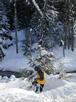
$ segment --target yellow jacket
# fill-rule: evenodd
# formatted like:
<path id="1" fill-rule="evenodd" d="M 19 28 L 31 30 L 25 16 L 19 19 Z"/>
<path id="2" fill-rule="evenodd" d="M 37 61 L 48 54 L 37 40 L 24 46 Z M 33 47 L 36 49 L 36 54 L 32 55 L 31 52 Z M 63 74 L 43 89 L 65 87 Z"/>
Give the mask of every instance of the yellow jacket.
<path id="1" fill-rule="evenodd" d="M 38 84 L 40 84 L 44 85 L 46 81 L 46 77 L 44 72 L 44 79 L 42 80 L 40 80 L 40 77 L 38 73 L 37 76 L 37 80 Z"/>

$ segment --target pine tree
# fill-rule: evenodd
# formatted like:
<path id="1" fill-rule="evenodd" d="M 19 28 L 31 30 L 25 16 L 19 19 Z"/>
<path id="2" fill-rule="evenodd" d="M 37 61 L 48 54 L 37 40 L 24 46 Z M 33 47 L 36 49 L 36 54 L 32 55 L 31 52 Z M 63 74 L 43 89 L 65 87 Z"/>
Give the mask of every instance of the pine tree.
<path id="1" fill-rule="evenodd" d="M 41 46 L 42 45 L 37 44 L 36 47 L 34 44 L 32 48 L 34 51 L 35 56 L 33 56 L 31 61 L 30 62 L 30 63 L 33 67 L 38 65 L 41 66 L 42 69 L 48 74 L 50 74 L 54 72 L 54 68 L 53 63 L 55 59 L 55 58 L 52 52 L 48 52 L 46 49 Z M 34 46 L 35 46 L 35 47 L 34 48 Z"/>
<path id="2" fill-rule="evenodd" d="M 7 10 L 3 2 L 0 2 L 0 32 L 1 30 L 0 36 L 3 40 L 2 39 L 3 43 L 3 47 L 6 48 L 8 48 L 7 39 L 13 40 L 12 39 L 9 28 L 9 23 L 8 22 L 9 20 L 7 16 Z"/>
<path id="3" fill-rule="evenodd" d="M 9 27 L 7 15 L 6 9 L 3 3 L 1 1 L 0 3 L 0 30 L 4 31 L 3 32 L 3 33 L 7 33 L 9 31 Z"/>

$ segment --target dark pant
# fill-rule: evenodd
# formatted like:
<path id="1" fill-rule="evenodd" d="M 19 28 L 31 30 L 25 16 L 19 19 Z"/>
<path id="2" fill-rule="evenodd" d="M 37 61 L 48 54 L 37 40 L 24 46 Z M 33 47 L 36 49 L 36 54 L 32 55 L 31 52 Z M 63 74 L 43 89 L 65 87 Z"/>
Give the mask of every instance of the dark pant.
<path id="1" fill-rule="evenodd" d="M 42 84 L 40 84 L 40 92 L 44 91 L 43 90 L 44 85 Z"/>
<path id="2" fill-rule="evenodd" d="M 42 84 L 41 83 L 39 88 L 38 85 L 36 84 L 38 84 L 37 81 L 34 81 L 32 84 L 36 86 L 36 88 L 35 92 L 38 92 L 38 89 L 40 89 L 40 92 L 44 91 L 43 90 L 44 85 Z"/>

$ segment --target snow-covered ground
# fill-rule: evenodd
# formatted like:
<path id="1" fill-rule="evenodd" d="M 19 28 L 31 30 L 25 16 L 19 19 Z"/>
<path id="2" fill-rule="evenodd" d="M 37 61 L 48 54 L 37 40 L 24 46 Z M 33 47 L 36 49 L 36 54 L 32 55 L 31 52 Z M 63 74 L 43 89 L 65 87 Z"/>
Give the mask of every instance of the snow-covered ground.
<path id="1" fill-rule="evenodd" d="M 1 62 L 0 63 L 0 70 L 6 71 L 4 70 L 15 71 L 20 71 L 20 70 L 25 68 L 29 68 L 29 64 L 28 61 L 29 63 L 28 59 L 26 59 L 25 55 L 24 57 L 22 52 L 20 48 L 18 55 L 17 53 L 16 55 L 16 50 L 15 45 L 10 48 L 5 52 L 6 54 L 6 55 L 3 61 Z"/>
<path id="2" fill-rule="evenodd" d="M 32 90 L 28 90 L 28 88 L 26 87 L 30 86 L 30 82 L 26 79 L 20 78 L 16 78 L 13 76 L 12 76 L 9 78 L 6 77 L 2 78 L 0 76 L 0 102 L 76 102 L 76 74 L 68 74 L 67 73 L 66 78 L 62 79 L 58 79 L 58 75 L 52 76 L 54 75 L 47 76 L 47 81 L 44 87 L 44 89 L 42 93 L 36 93 Z"/>
<path id="3" fill-rule="evenodd" d="M 29 63 L 27 62 L 29 62 L 27 58 L 24 56 L 23 55 L 22 48 L 20 46 L 22 45 L 19 45 L 19 52 L 20 53 L 16 54 L 16 49 L 15 45 L 13 46 L 6 51 L 5 52 L 6 55 L 3 61 L 1 62 L 0 63 L 0 70 L 5 70 L 16 71 L 20 71 L 20 69 L 24 69 L 25 68 L 29 69 Z M 63 53 L 61 52 L 63 52 L 61 47 L 57 47 L 57 48 L 53 50 L 54 56 L 56 57 L 56 61 L 55 61 L 54 65 L 57 71 L 58 70 L 62 70 L 62 69 L 66 71 L 75 71 L 76 69 L 76 47 L 73 52 L 70 50 L 66 50 L 65 52 L 66 56 L 64 57 L 63 58 Z"/>
<path id="4" fill-rule="evenodd" d="M 13 42 L 14 45 L 11 47 L 6 51 L 4 51 L 6 55 L 3 61 L 1 62 L 0 63 L 0 70 L 5 70 L 16 71 L 20 71 L 20 70 L 25 68 L 29 69 L 30 67 L 28 62 L 29 62 L 27 58 L 24 56 L 23 57 L 22 47 L 21 49 L 22 43 L 21 41 L 25 39 L 25 35 L 26 31 L 24 30 L 20 30 L 22 31 L 18 31 L 18 35 L 19 47 L 19 52 L 17 55 L 16 52 L 15 38 L 15 34 L 13 31 L 11 35 L 12 35 L 14 39 Z M 54 62 L 55 69 L 61 71 L 59 70 L 71 71 L 75 71 L 76 69 L 76 47 L 72 53 L 72 51 L 67 49 L 66 51 L 65 49 L 65 57 L 63 57 L 63 48 L 61 47 L 57 47 L 53 49 L 54 56 L 56 57 L 55 64 Z M 33 48 L 34 46 L 36 49 L 37 45 L 38 44 L 34 44 Z M 41 53 L 43 53 L 47 52 L 45 51 L 43 52 Z M 34 54 L 33 54 L 34 56 L 36 55 Z"/>
<path id="5" fill-rule="evenodd" d="M 64 74 L 66 75 L 62 78 L 64 79 L 59 79 L 59 75 L 51 75 L 47 76 L 46 84 L 45 84 L 43 92 L 38 94 L 39 93 L 35 93 L 32 89 L 28 89 L 28 86 L 32 85 L 30 84 L 32 83 L 25 78 L 17 78 L 14 76 L 9 77 L 11 78 L 6 77 L 6 76 L 2 78 L 0 75 L 0 102 L 76 102 L 76 74 L 72 73 L 74 74 Z M 0 70 L 5 70 L 16 71 L 20 71 L 20 69 L 29 68 L 30 70 L 29 60 L 24 56 L 20 46 L 21 46 L 21 43 L 19 42 L 19 52 L 20 53 L 16 54 L 16 50 L 15 45 L 12 46 L 6 51 L 5 52 L 6 55 L 3 61 L 1 62 L 0 63 Z M 58 70 L 64 70 L 69 71 L 76 70 L 76 47 L 73 53 L 71 50 L 66 50 L 65 52 L 66 56 L 64 58 L 62 52 L 62 48 L 60 47 L 58 47 L 54 49 L 53 52 L 56 58 L 54 65 L 57 71 Z M 19 41 L 21 41 L 22 41 L 24 37 L 20 34 L 22 34 L 22 32 L 18 35 L 19 37 Z M 45 50 L 44 53 L 46 52 Z"/>
<path id="6" fill-rule="evenodd" d="M 24 32 L 25 34 L 24 30 L 20 30 L 22 31 L 18 31 L 18 40 L 19 44 L 18 42 L 19 53 L 17 55 L 16 51 L 15 38 L 15 34 L 13 31 L 11 35 L 13 36 L 13 42 L 12 40 L 13 44 L 14 45 L 9 48 L 10 49 L 4 50 L 5 55 L 6 55 L 2 62 L 0 62 L 0 70 L 6 71 L 4 70 L 11 71 L 18 71 L 18 73 L 21 69 L 28 68 L 26 69 L 30 68 L 32 67 L 30 67 L 28 62 L 29 62 L 27 58 L 24 56 L 23 55 L 22 46 L 21 48 L 22 44 L 22 41 L 25 39 Z"/>
<path id="7" fill-rule="evenodd" d="M 63 57 L 63 48 L 62 47 L 58 47 L 53 50 L 55 56 L 57 60 L 56 62 L 55 60 L 55 65 L 56 69 L 58 69 L 63 70 L 62 69 L 68 72 L 69 71 L 76 71 L 76 48 L 73 50 L 75 51 L 73 51 L 66 49 L 65 52 L 65 57 Z M 59 67 L 61 63 L 62 64 L 61 68 L 62 67 L 61 69 Z"/>
<path id="8" fill-rule="evenodd" d="M 21 41 L 25 39 L 26 30 L 24 28 L 23 30 L 17 31 L 18 39 L 18 41 Z M 13 37 L 15 41 L 15 32 L 14 31 L 10 34 L 13 36 Z"/>

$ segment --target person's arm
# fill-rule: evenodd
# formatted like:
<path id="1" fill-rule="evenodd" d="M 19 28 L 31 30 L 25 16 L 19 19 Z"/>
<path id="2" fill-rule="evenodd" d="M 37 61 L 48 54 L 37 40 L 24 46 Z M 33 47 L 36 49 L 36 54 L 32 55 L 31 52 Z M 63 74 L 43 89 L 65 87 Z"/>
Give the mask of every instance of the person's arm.
<path id="1" fill-rule="evenodd" d="M 36 76 L 36 73 L 34 73 L 28 77 L 28 81 L 29 80 L 34 78 L 35 80 Z"/>

